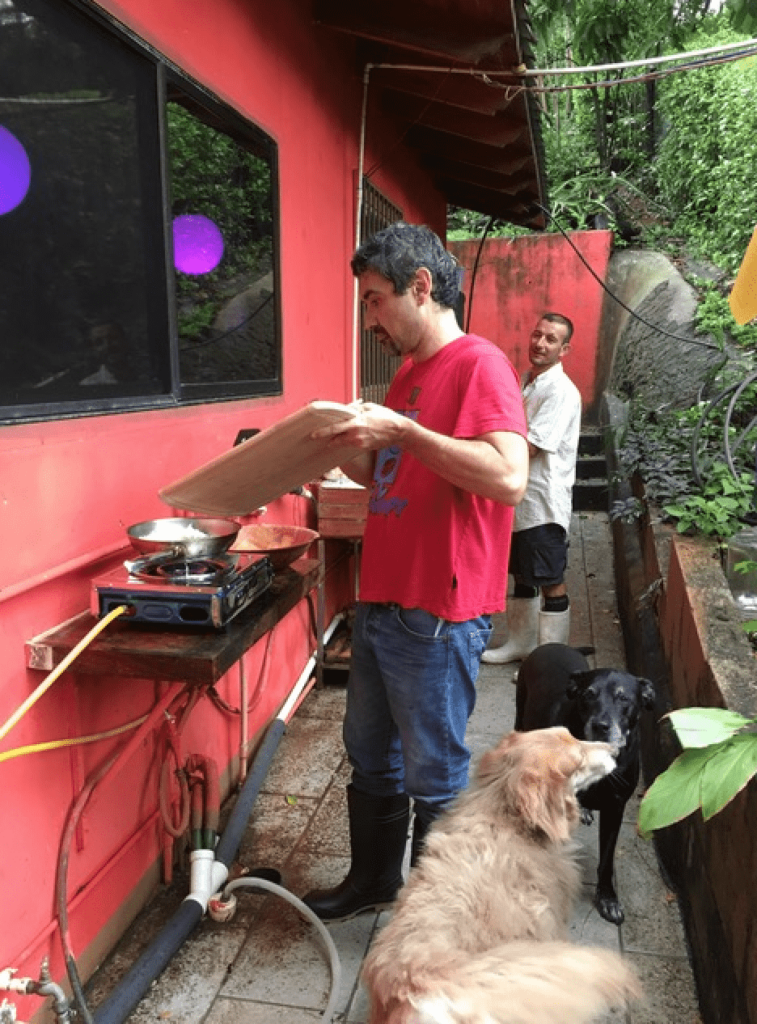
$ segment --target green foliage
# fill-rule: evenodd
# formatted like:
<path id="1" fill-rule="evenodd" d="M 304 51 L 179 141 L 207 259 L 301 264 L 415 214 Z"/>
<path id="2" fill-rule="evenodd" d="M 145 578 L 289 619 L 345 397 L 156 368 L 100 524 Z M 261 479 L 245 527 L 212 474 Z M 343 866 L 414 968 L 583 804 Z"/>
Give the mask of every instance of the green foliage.
<path id="1" fill-rule="evenodd" d="M 757 219 L 757 194 L 754 188 L 754 169 L 757 156 L 757 58 L 750 57 L 730 63 L 670 76 L 660 85 L 658 105 L 665 127 L 655 167 L 661 192 L 676 217 L 676 228 L 685 235 L 693 249 L 730 272 L 738 268 Z M 722 17 L 709 23 L 689 41 L 688 48 L 697 49 L 738 41 L 739 35 L 725 26 Z"/>
<path id="2" fill-rule="evenodd" d="M 647 837 L 653 832 L 683 819 L 700 808 L 704 821 L 713 817 L 740 792 L 757 772 L 757 734 L 753 730 L 757 721 L 725 709 L 717 708 L 692 707 L 673 712 L 668 717 L 684 751 L 654 782 L 645 795 L 640 806 L 638 824 L 640 833 Z"/>
<path id="3" fill-rule="evenodd" d="M 712 464 L 708 478 L 701 493 L 688 495 L 681 502 L 664 506 L 665 514 L 677 521 L 677 532 L 695 532 L 707 536 L 727 539 L 739 530 L 752 507 L 754 498 L 754 481 L 749 473 L 743 472 L 734 479 L 726 463 L 717 462 Z"/>
<path id="4" fill-rule="evenodd" d="M 650 409 L 637 400 L 632 403 L 629 422 L 617 440 L 621 471 L 629 477 L 637 473 L 643 478 L 647 500 L 662 509 L 668 519 L 675 522 L 679 532 L 695 533 L 726 540 L 740 529 L 755 509 L 754 454 L 757 443 L 757 426 L 753 423 L 757 410 L 757 392 L 753 383 L 742 388 L 738 402 L 717 401 L 701 402 L 687 409 Z M 627 521 L 641 514 L 637 503 L 617 502 L 611 511 L 611 516 Z M 727 398 L 734 393 L 727 388 L 729 378 L 721 376 L 713 385 L 717 397 Z M 727 435 L 733 472 L 725 457 L 724 440 Z"/>
<path id="5" fill-rule="evenodd" d="M 447 229 L 447 238 L 452 241 L 461 241 L 483 237 L 485 231 L 487 238 L 507 237 L 512 238 L 530 234 L 528 229 L 499 220 L 480 213 L 462 208 L 450 207 L 448 214 Z"/>
<path id="6" fill-rule="evenodd" d="M 695 283 L 698 293 L 698 302 L 695 319 L 698 330 L 702 333 L 711 335 L 724 345 L 726 341 L 733 341 L 745 347 L 754 346 L 757 341 L 757 330 L 750 324 L 740 325 L 735 322 L 729 305 L 727 296 L 715 282 L 698 280 Z"/>
<path id="7" fill-rule="evenodd" d="M 732 26 L 736 31 L 746 33 L 753 36 L 757 29 L 757 0 L 727 0 L 726 6 Z"/>
<path id="8" fill-rule="evenodd" d="M 717 264 L 732 275 L 739 266 L 757 217 L 757 191 L 753 186 L 753 169 L 757 161 L 757 58 L 745 58 L 708 67 L 702 66 L 644 82 L 626 83 L 629 72 L 588 72 L 576 77 L 545 78 L 542 84 L 559 87 L 559 91 L 540 95 L 547 182 L 552 212 L 563 229 L 606 225 L 616 232 L 616 241 L 667 248 L 666 239 L 675 236 L 678 245 Z M 714 13 L 708 0 L 573 0 L 568 5 L 557 0 L 532 0 L 528 9 L 537 36 L 536 59 L 537 67 L 589 66 L 707 48 L 741 39 L 757 29 L 757 0 L 728 0 L 725 11 Z M 703 313 L 704 320 L 716 319 L 715 334 L 720 337 L 719 316 L 710 306 Z M 568 89 L 567 85 L 600 85 L 596 88 Z M 558 224 L 550 220 L 547 230 L 558 230 Z"/>

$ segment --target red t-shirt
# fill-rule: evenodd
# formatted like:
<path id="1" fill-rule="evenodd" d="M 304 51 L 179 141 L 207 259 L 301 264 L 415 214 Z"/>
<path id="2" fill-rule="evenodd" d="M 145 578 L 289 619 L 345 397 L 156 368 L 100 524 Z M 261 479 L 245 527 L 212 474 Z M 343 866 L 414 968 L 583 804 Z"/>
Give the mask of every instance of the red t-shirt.
<path id="1" fill-rule="evenodd" d="M 395 602 L 407 608 L 421 608 L 450 621 L 465 621 L 479 615 L 504 610 L 513 508 L 455 487 L 398 446 L 378 451 L 363 544 L 360 599 L 367 602 Z M 492 431 L 507 431 L 526 436 L 527 430 L 518 376 L 508 358 L 493 343 L 474 335 L 465 335 L 442 348 L 435 356 L 417 365 L 408 358 L 396 373 L 384 404 L 410 417 L 428 429 L 451 437 L 471 439 Z"/>

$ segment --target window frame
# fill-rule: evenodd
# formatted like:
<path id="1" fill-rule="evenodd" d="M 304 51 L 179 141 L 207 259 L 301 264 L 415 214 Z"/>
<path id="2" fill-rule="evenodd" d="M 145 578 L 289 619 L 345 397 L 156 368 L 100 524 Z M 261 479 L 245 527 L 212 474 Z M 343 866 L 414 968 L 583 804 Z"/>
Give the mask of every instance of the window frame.
<path id="1" fill-rule="evenodd" d="M 161 209 L 162 224 L 154 225 L 151 234 L 162 241 L 164 255 L 160 285 L 164 296 L 160 311 L 153 309 L 155 335 L 165 331 L 163 343 L 154 356 L 166 368 L 166 391 L 151 394 L 92 398 L 83 395 L 74 399 L 0 406 L 0 425 L 73 419 L 102 415 L 193 406 L 283 394 L 283 340 L 282 336 L 280 191 L 278 145 L 273 137 L 215 94 L 108 12 L 86 0 L 66 0 L 72 8 L 123 45 L 139 59 L 146 59 L 154 67 L 153 112 L 158 120 L 149 132 L 155 151 L 150 156 L 157 162 L 147 181 L 152 198 L 150 212 Z M 263 379 L 220 383 L 182 384 L 180 377 L 176 279 L 174 264 L 172 223 L 171 174 L 166 111 L 169 101 L 180 102 L 175 93 L 181 94 L 190 113 L 252 152 L 263 154 L 270 166 L 271 192 L 272 269 L 274 278 L 274 330 L 275 376 Z"/>

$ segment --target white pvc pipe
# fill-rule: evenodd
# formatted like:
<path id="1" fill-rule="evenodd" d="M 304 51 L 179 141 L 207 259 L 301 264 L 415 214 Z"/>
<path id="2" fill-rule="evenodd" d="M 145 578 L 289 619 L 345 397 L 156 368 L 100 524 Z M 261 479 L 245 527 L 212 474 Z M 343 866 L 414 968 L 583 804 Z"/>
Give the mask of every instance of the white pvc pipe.
<path id="1" fill-rule="evenodd" d="M 315 652 L 309 659 L 288 697 L 278 714 L 276 718 L 286 721 L 302 692 L 309 679 L 316 662 Z M 339 612 L 334 618 L 327 628 L 324 630 L 323 643 L 327 643 L 339 622 L 343 617 L 343 613 Z"/>
<path id="2" fill-rule="evenodd" d="M 206 911 L 209 899 L 222 888 L 228 876 L 228 867 L 220 861 L 216 860 L 214 852 L 209 849 L 200 849 L 190 852 L 190 892 L 183 901 L 194 900 L 200 904 L 204 913 Z"/>
<path id="3" fill-rule="evenodd" d="M 363 183 L 368 94 L 370 71 L 373 65 L 369 63 L 365 65 L 363 80 L 363 92 L 359 140 L 357 179 L 356 213 L 355 234 L 355 250 L 359 246 L 361 239 L 361 226 L 364 190 Z M 353 278 L 352 362 L 351 371 L 351 401 L 357 401 L 359 385 L 358 376 L 360 344 L 360 325 L 359 286 L 357 278 Z"/>

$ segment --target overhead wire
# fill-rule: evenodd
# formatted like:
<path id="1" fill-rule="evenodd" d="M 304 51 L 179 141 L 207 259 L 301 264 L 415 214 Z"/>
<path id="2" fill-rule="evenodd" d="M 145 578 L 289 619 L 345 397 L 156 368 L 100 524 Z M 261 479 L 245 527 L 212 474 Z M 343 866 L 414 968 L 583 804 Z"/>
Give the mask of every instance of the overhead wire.
<path id="1" fill-rule="evenodd" d="M 549 75 L 557 75 L 590 73 L 602 71 L 623 70 L 632 67 L 648 66 L 678 60 L 690 61 L 692 57 L 697 57 L 725 53 L 732 50 L 752 46 L 757 46 L 757 38 L 749 39 L 694 51 L 686 51 L 676 54 L 645 58 L 639 58 L 635 60 L 595 65 L 541 69 L 526 69 L 519 73 L 524 77 L 535 77 Z M 489 74 L 501 74 L 496 72 Z"/>
<path id="2" fill-rule="evenodd" d="M 672 339 L 722 352 L 720 345 L 695 338 L 672 333 L 647 320 L 635 311 L 614 293 L 594 270 L 570 238 L 557 219 L 547 208 L 537 202 L 533 204 L 540 209 L 555 225 L 594 279 L 598 282 L 605 292 L 619 305 L 634 318 L 656 332 Z"/>

